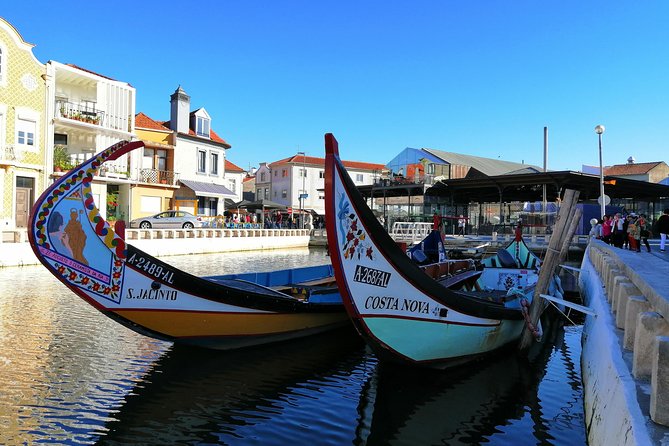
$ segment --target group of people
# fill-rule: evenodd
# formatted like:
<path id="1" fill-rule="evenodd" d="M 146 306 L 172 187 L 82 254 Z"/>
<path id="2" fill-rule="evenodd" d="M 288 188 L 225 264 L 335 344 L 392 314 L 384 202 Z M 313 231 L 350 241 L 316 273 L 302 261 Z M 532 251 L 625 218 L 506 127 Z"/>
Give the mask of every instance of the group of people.
<path id="1" fill-rule="evenodd" d="M 642 244 L 646 247 L 647 251 L 651 252 L 650 245 L 648 239 L 652 234 L 651 225 L 645 214 L 639 214 L 631 213 L 625 216 L 620 213 L 612 215 L 604 215 L 601 220 L 593 219 L 591 221 L 593 227 L 591 233 L 592 236 L 616 247 L 633 251 L 640 252 Z M 658 220 L 656 224 L 656 229 L 659 233 L 661 238 L 660 251 L 664 253 L 667 236 L 669 233 L 669 209 L 665 209 L 663 214 Z"/>

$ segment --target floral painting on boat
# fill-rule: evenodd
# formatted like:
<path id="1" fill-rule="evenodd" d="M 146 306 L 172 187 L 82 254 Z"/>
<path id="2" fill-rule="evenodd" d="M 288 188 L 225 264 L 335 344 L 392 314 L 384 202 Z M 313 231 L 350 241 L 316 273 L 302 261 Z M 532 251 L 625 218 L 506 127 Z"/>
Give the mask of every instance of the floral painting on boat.
<path id="1" fill-rule="evenodd" d="M 345 194 L 341 194 L 339 198 L 337 215 L 339 224 L 340 246 L 345 259 L 361 259 L 363 256 L 373 260 L 374 250 L 368 239 L 367 235 L 359 221 L 358 216 L 351 209 L 351 205 Z"/>

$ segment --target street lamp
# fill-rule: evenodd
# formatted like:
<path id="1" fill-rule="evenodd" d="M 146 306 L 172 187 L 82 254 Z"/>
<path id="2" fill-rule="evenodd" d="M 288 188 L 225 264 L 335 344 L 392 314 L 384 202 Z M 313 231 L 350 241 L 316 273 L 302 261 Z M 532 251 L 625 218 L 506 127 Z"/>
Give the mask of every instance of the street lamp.
<path id="1" fill-rule="evenodd" d="M 600 213 L 602 219 L 606 212 L 605 207 L 606 205 L 604 191 L 604 176 L 603 172 L 602 149 L 602 135 L 606 128 L 602 125 L 598 125 L 595 127 L 595 131 L 598 135 L 599 147 L 599 156 L 600 178 L 600 200 L 601 211 Z"/>
<path id="2" fill-rule="evenodd" d="M 305 152 L 298 152 L 298 155 L 302 155 L 303 159 L 303 167 L 301 175 L 302 177 L 302 190 L 299 195 L 300 209 L 301 229 L 304 229 L 304 196 L 306 192 L 305 190 L 306 170 L 306 157 Z"/>

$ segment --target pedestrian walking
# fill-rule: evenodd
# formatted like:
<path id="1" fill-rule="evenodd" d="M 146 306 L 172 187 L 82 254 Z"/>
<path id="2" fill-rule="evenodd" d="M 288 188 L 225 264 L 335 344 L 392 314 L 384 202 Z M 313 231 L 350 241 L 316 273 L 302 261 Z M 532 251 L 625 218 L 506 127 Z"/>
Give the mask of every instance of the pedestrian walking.
<path id="1" fill-rule="evenodd" d="M 602 226 L 601 230 L 602 234 L 602 240 L 607 244 L 611 244 L 612 222 L 610 216 L 605 214 L 602 218 Z"/>
<path id="2" fill-rule="evenodd" d="M 662 216 L 660 216 L 656 223 L 657 227 L 657 230 L 660 234 L 660 252 L 665 252 L 665 247 L 667 238 L 669 235 L 669 208 L 665 209 Z"/>
<path id="3" fill-rule="evenodd" d="M 623 249 L 624 239 L 625 234 L 623 227 L 624 223 L 624 219 L 620 213 L 616 213 L 613 218 L 611 225 L 612 230 L 611 239 L 613 246 Z"/>
<path id="4" fill-rule="evenodd" d="M 640 252 L 640 230 L 637 225 L 635 220 L 631 214 L 628 218 L 627 232 L 629 249 L 636 252 Z"/>
<path id="5" fill-rule="evenodd" d="M 441 224 L 442 219 L 440 215 L 435 211 L 433 215 L 433 230 L 440 230 Z"/>
<path id="6" fill-rule="evenodd" d="M 648 252 L 651 252 L 650 246 L 648 240 L 650 233 L 648 222 L 645 214 L 640 214 L 640 215 L 637 221 L 637 226 L 639 227 L 640 235 L 640 242 L 644 244 Z"/>
<path id="7" fill-rule="evenodd" d="M 462 214 L 459 215 L 458 224 L 458 235 L 465 236 L 466 228 L 466 220 L 463 216 Z"/>

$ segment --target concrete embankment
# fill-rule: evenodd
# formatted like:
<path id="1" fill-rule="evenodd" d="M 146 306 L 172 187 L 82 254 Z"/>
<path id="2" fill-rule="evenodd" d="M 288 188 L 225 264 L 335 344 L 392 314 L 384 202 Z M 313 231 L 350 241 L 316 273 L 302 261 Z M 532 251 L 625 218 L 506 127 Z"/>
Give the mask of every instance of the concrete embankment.
<path id="1" fill-rule="evenodd" d="M 586 303 L 597 314 L 586 318 L 583 334 L 582 369 L 586 423 L 589 445 L 630 445 L 663 444 L 663 439 L 669 437 L 669 370 L 669 324 L 664 318 L 669 315 L 669 263 L 659 255 L 640 253 L 614 248 L 599 241 L 592 241 L 583 259 L 579 284 Z"/>
<path id="2" fill-rule="evenodd" d="M 171 230 L 152 230 L 126 230 L 126 241 L 153 256 L 164 256 L 198 254 L 277 249 L 302 248 L 308 247 L 310 238 L 309 230 L 294 229 L 272 230 L 221 230 L 217 229 Z M 8 243 L 0 243 L 0 267 L 37 265 L 39 263 L 25 237 L 21 237 L 23 241 Z"/>

